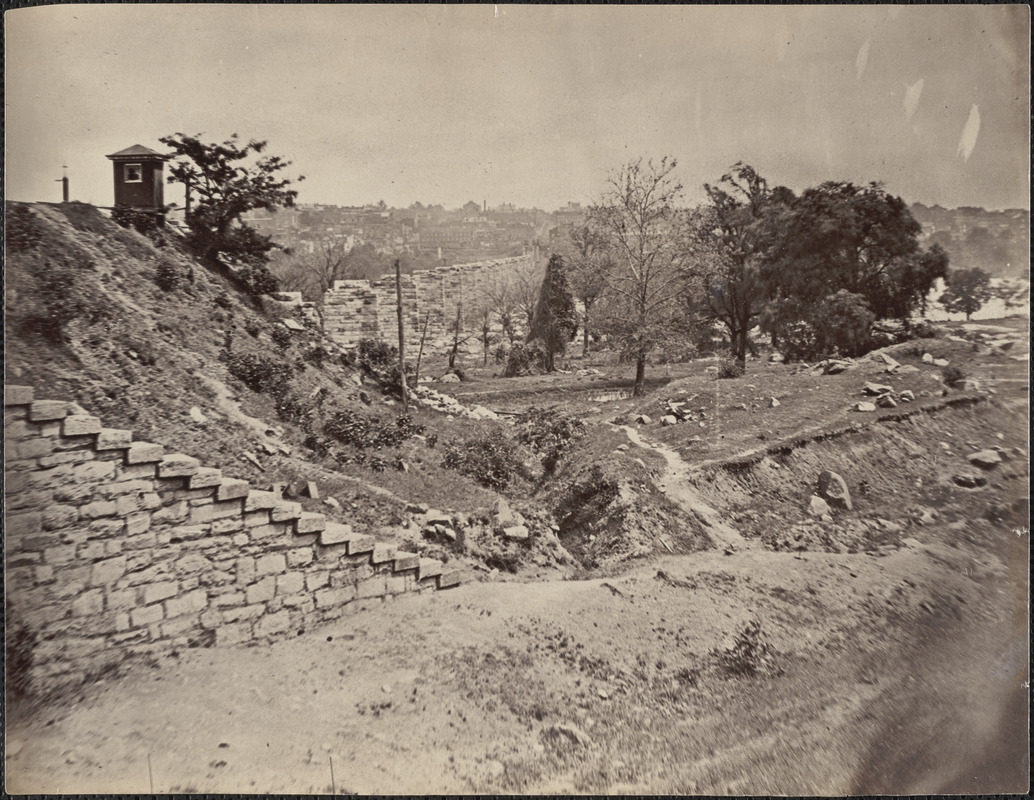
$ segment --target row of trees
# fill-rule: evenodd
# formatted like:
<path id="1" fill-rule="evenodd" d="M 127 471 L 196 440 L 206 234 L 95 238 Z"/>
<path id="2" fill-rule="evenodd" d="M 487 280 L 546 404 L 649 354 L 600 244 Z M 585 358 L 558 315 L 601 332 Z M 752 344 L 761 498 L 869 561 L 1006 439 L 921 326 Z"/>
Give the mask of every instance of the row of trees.
<path id="1" fill-rule="evenodd" d="M 907 326 L 916 311 L 925 312 L 926 297 L 937 280 L 948 276 L 948 256 L 937 244 L 923 252 L 917 243 L 921 228 L 901 199 L 890 195 L 877 183 L 860 186 L 847 182 L 827 182 L 797 195 L 787 187 L 773 186 L 751 166 L 738 162 L 714 184 L 704 184 L 708 202 L 700 208 L 687 208 L 675 159 L 636 160 L 609 176 L 604 196 L 590 208 L 586 222 L 572 230 L 560 253 L 574 294 L 583 303 L 583 348 L 594 331 L 608 336 L 636 366 L 635 393 L 641 393 L 647 362 L 656 351 L 682 348 L 702 331 L 718 324 L 726 330 L 734 357 L 743 367 L 751 344 L 749 332 L 759 325 L 791 359 L 824 353 L 859 354 L 870 344 L 872 323 L 879 318 L 899 319 Z M 564 338 L 540 335 L 549 353 Z"/>

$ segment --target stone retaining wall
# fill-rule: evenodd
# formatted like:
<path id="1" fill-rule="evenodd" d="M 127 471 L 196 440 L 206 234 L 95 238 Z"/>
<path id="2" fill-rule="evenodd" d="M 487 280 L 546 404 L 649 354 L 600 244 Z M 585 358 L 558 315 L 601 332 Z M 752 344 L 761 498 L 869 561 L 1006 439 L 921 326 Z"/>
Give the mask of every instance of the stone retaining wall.
<path id="1" fill-rule="evenodd" d="M 430 315 L 424 352 L 443 353 L 452 346 L 452 335 L 449 329 L 454 323 L 459 309 L 464 317 L 464 329 L 469 335 L 476 332 L 475 316 L 478 307 L 491 302 L 492 295 L 517 272 L 533 268 L 536 256 L 530 255 L 417 271 L 401 278 L 407 351 L 414 353 L 419 346 L 425 319 Z M 341 346 L 352 347 L 362 338 L 374 338 L 396 345 L 398 340 L 397 307 L 395 278 L 392 273 L 374 281 L 356 280 L 338 281 L 324 294 L 322 311 L 325 332 Z M 477 336 L 471 336 L 463 352 L 480 354 L 481 346 Z"/>
<path id="2" fill-rule="evenodd" d="M 438 561 L 406 553 L 310 512 L 269 492 L 252 490 L 246 481 L 230 478 L 186 455 L 164 453 L 162 445 L 133 441 L 129 430 L 108 429 L 74 403 L 35 399 L 32 387 L 5 386 L 6 595 L 15 616 L 36 634 L 33 685 L 46 690 L 75 684 L 131 656 L 152 655 L 177 648 L 245 643 L 289 635 L 341 616 L 345 606 L 356 600 L 458 585 L 458 574 Z"/>

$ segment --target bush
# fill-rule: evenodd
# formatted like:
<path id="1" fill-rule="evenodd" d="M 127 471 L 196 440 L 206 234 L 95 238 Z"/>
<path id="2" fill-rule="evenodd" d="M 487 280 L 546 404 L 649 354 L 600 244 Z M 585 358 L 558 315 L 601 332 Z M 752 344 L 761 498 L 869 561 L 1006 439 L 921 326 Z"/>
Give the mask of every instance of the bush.
<path id="1" fill-rule="evenodd" d="M 213 302 L 219 307 L 223 309 L 230 309 L 232 305 L 232 301 L 229 295 L 224 291 L 222 291 L 213 298 Z"/>
<path id="2" fill-rule="evenodd" d="M 552 475 L 560 459 L 572 442 L 585 435 L 585 425 L 580 419 L 560 413 L 552 409 L 541 409 L 532 407 L 517 419 L 518 428 L 517 435 L 518 441 L 530 447 L 533 452 L 542 456 L 542 462 L 545 475 Z"/>
<path id="3" fill-rule="evenodd" d="M 926 320 L 922 320 L 912 327 L 912 335 L 916 338 L 936 338 L 938 335 L 938 330 L 933 324 Z"/>
<path id="4" fill-rule="evenodd" d="M 515 343 L 509 352 L 506 369 L 504 373 L 504 377 L 516 377 L 525 375 L 542 373 L 545 369 L 546 359 L 546 353 L 536 341 L 529 343 Z"/>
<path id="5" fill-rule="evenodd" d="M 966 379 L 965 373 L 959 368 L 955 366 L 949 366 L 942 369 L 942 379 L 945 385 L 952 388 L 956 388 L 962 385 Z"/>
<path id="6" fill-rule="evenodd" d="M 42 234 L 35 215 L 30 209 L 23 205 L 10 203 L 5 203 L 5 241 L 8 252 L 24 252 L 35 248 L 41 239 Z"/>
<path id="7" fill-rule="evenodd" d="M 292 339 L 292 335 L 290 331 L 282 325 L 275 325 L 271 332 L 271 338 L 274 344 L 280 352 L 285 352 L 290 346 Z"/>
<path id="8" fill-rule="evenodd" d="M 303 354 L 303 359 L 307 362 L 318 368 L 322 368 L 325 363 L 330 359 L 330 353 L 326 348 L 318 344 L 314 344 L 307 348 Z"/>
<path id="9" fill-rule="evenodd" d="M 855 357 L 863 354 L 871 348 L 871 332 L 875 317 L 866 300 L 862 295 L 840 290 L 835 294 L 829 295 L 815 307 L 809 320 L 816 334 L 817 353 L 830 354 L 834 353 L 848 357 Z"/>
<path id="10" fill-rule="evenodd" d="M 278 281 L 265 265 L 259 264 L 248 264 L 237 271 L 236 275 L 249 295 L 253 297 L 275 293 L 279 287 Z"/>
<path id="11" fill-rule="evenodd" d="M 34 652 L 38 637 L 19 617 L 8 599 L 5 604 L 7 633 L 6 640 L 6 684 L 10 698 L 27 698 L 32 692 L 32 680 L 31 671 L 34 661 Z"/>
<path id="12" fill-rule="evenodd" d="M 226 358 L 227 367 L 231 375 L 240 380 L 253 391 L 277 397 L 284 394 L 287 390 L 292 373 L 289 366 L 269 357 L 251 354 L 228 354 Z"/>
<path id="13" fill-rule="evenodd" d="M 382 423 L 378 417 L 366 417 L 356 412 L 347 410 L 335 413 L 324 425 L 324 434 L 361 450 L 368 448 L 379 449 L 386 447 L 396 447 L 413 436 L 423 433 L 424 428 L 414 423 L 411 417 L 405 414 L 398 415 L 393 422 Z"/>
<path id="14" fill-rule="evenodd" d="M 589 524 L 600 516 L 603 511 L 619 494 L 619 485 L 616 479 L 608 476 L 598 464 L 593 464 L 584 478 L 570 483 L 559 497 L 554 513 L 558 521 L 560 529 L 564 534 Z"/>
<path id="15" fill-rule="evenodd" d="M 752 619 L 737 635 L 731 647 L 721 651 L 713 651 L 721 668 L 730 675 L 745 676 L 754 676 L 758 673 L 773 670 L 773 651 L 763 636 L 760 622 Z"/>
<path id="16" fill-rule="evenodd" d="M 744 365 L 735 358 L 728 354 L 718 355 L 716 379 L 729 379 L 741 377 L 744 373 Z"/>
<path id="17" fill-rule="evenodd" d="M 177 266 L 170 260 L 164 258 L 158 262 L 155 277 L 155 283 L 162 291 L 169 292 L 175 290 L 180 284 L 180 275 Z"/>
<path id="18" fill-rule="evenodd" d="M 67 325 L 77 319 L 82 319 L 91 324 L 107 317 L 108 313 L 100 297 L 91 293 L 81 279 L 81 274 L 95 268 L 90 261 L 45 260 L 37 271 L 37 290 L 32 309 L 26 318 L 25 325 L 30 332 L 35 332 L 55 344 L 63 343 Z"/>
<path id="19" fill-rule="evenodd" d="M 501 431 L 497 430 L 486 435 L 461 442 L 447 445 L 444 454 L 443 465 L 470 477 L 485 487 L 496 490 L 505 490 L 516 478 L 527 477 L 525 468 L 520 457 L 518 445 Z"/>

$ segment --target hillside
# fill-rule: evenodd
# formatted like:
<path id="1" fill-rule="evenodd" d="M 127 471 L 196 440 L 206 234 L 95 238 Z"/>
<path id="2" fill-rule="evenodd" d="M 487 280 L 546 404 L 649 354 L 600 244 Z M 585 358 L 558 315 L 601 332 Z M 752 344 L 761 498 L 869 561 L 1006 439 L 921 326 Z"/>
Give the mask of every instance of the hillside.
<path id="1" fill-rule="evenodd" d="M 1030 259 L 1030 212 L 1022 209 L 1009 209 L 1002 211 L 989 211 L 982 208 L 968 207 L 948 209 L 938 206 L 928 207 L 917 202 L 909 208 L 916 220 L 924 226 L 920 241 L 926 248 L 937 242 L 949 253 L 952 268 L 959 269 L 980 268 L 999 278 L 1029 278 Z"/>

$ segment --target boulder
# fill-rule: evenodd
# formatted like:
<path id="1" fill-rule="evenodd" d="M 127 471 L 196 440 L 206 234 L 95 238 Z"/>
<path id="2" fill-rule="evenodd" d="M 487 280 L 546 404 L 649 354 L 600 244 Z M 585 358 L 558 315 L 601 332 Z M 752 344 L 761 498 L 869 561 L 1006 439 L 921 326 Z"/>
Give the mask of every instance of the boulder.
<path id="1" fill-rule="evenodd" d="M 870 402 L 860 402 L 856 403 L 854 407 L 856 411 L 861 412 L 874 412 L 878 409 L 875 404 Z"/>
<path id="2" fill-rule="evenodd" d="M 426 515 L 430 509 L 426 504 L 420 503 L 408 503 L 405 509 L 407 513 Z"/>
<path id="3" fill-rule="evenodd" d="M 196 423 L 203 425 L 208 422 L 207 418 L 203 413 L 199 407 L 195 406 L 190 408 L 189 413 L 190 418 Z"/>
<path id="4" fill-rule="evenodd" d="M 459 376 L 454 373 L 448 373 L 441 376 L 438 380 L 442 383 L 456 383 L 460 382 Z"/>
<path id="5" fill-rule="evenodd" d="M 892 371 L 897 368 L 901 366 L 899 362 L 884 352 L 880 352 L 879 356 L 889 368 L 888 371 Z"/>
<path id="6" fill-rule="evenodd" d="M 493 508 L 493 518 L 494 524 L 498 527 L 506 528 L 512 526 L 519 525 L 521 521 L 519 515 L 515 514 L 504 497 L 499 496 L 496 501 Z"/>
<path id="7" fill-rule="evenodd" d="M 784 356 L 779 353 L 772 353 L 769 357 L 768 361 L 775 363 L 779 363 L 784 361 Z"/>
<path id="8" fill-rule="evenodd" d="M 929 353 L 924 353 L 921 358 L 922 363 L 932 364 L 934 361 L 934 357 Z"/>
<path id="9" fill-rule="evenodd" d="M 986 449 L 970 454 L 967 458 L 969 462 L 983 469 L 988 470 L 992 469 L 1002 462 L 1002 457 L 1000 453 L 993 449 Z"/>
<path id="10" fill-rule="evenodd" d="M 446 525 L 451 526 L 452 522 L 451 516 L 437 509 L 430 509 L 425 514 L 425 524 L 429 526 L 442 525 Z"/>
<path id="11" fill-rule="evenodd" d="M 896 369 L 896 375 L 914 374 L 920 372 L 919 368 L 913 365 L 902 365 Z"/>
<path id="12" fill-rule="evenodd" d="M 768 402 L 768 408 L 776 408 L 781 406 L 780 402 L 775 397 L 771 397 Z"/>
<path id="13" fill-rule="evenodd" d="M 877 398 L 876 405 L 882 408 L 896 408 L 897 404 L 890 392 Z"/>
<path id="14" fill-rule="evenodd" d="M 662 425 L 669 426 L 676 425 L 678 421 L 674 415 L 669 415 L 662 416 L 660 420 Z"/>
<path id="15" fill-rule="evenodd" d="M 812 495 L 809 502 L 809 515 L 820 518 L 831 514 L 831 509 L 824 499 L 816 495 Z"/>
<path id="16" fill-rule="evenodd" d="M 946 359 L 941 358 L 939 359 L 935 358 L 932 363 L 938 367 L 947 367 L 950 362 Z"/>
<path id="17" fill-rule="evenodd" d="M 955 484 L 964 488 L 977 488 L 986 485 L 987 479 L 980 475 L 976 475 L 968 473 L 961 473 L 953 476 L 952 480 Z"/>
<path id="18" fill-rule="evenodd" d="M 517 541 L 523 541 L 528 539 L 530 534 L 529 529 L 523 525 L 514 525 L 503 528 L 503 535 L 505 538 Z"/>
<path id="19" fill-rule="evenodd" d="M 842 360 L 829 360 L 822 363 L 822 370 L 824 374 L 833 375 L 842 373 L 854 365 L 850 362 Z"/>
<path id="20" fill-rule="evenodd" d="M 910 390 L 904 390 L 899 393 L 899 399 L 903 402 L 913 402 L 915 399 L 914 393 Z"/>
<path id="21" fill-rule="evenodd" d="M 652 423 L 652 419 L 648 415 L 642 414 L 636 417 L 635 420 L 636 424 L 648 425 Z"/>
<path id="22" fill-rule="evenodd" d="M 820 473 L 818 480 L 818 494 L 831 505 L 849 510 L 853 508 L 849 490 L 845 480 L 837 473 L 828 470 Z"/>
<path id="23" fill-rule="evenodd" d="M 877 384 L 868 381 L 863 387 L 863 394 L 874 396 L 878 396 L 893 392 L 893 387 L 885 385 Z"/>

